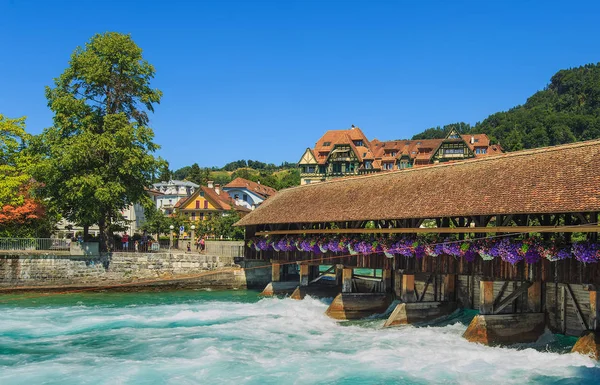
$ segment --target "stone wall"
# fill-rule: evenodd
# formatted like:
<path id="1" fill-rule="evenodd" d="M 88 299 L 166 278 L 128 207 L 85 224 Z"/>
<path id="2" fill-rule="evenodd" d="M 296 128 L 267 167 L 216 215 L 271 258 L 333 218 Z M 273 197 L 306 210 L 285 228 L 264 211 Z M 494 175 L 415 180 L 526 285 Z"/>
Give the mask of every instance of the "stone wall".
<path id="1" fill-rule="evenodd" d="M 97 256 L 41 255 L 33 256 L 22 255 L 0 256 L 0 287 L 7 288 L 50 286 L 108 286 L 112 284 L 133 283 L 138 281 L 159 280 L 165 283 L 174 282 L 183 277 L 196 274 L 203 275 L 185 281 L 186 286 L 214 286 L 236 288 L 246 287 L 246 273 L 238 266 L 233 265 L 233 258 L 222 257 L 193 253 L 180 253 L 115 253 Z M 253 273 L 252 282 L 256 281 Z M 181 285 L 181 280 L 177 285 Z"/>

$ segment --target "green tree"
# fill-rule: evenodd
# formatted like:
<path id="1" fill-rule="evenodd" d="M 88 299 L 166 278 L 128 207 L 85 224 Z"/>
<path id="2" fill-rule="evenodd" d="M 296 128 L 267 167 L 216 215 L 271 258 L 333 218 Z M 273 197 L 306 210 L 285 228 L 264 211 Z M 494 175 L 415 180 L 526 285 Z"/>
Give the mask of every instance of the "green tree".
<path id="1" fill-rule="evenodd" d="M 25 151 L 26 143 L 30 137 L 25 130 L 25 118 L 14 119 L 10 119 L 0 114 L 0 209 L 6 205 L 18 205 L 22 204 L 24 200 L 24 196 L 21 192 L 26 183 L 30 181 L 31 176 L 27 171 L 31 163 L 30 159 Z"/>
<path id="2" fill-rule="evenodd" d="M 200 185 L 202 181 L 202 171 L 197 163 L 194 163 L 190 168 L 189 172 L 186 178 L 187 180 L 197 184 Z"/>
<path id="3" fill-rule="evenodd" d="M 153 112 L 162 95 L 161 91 L 150 88 L 150 82 L 155 73 L 154 67 L 143 59 L 141 50 L 128 35 L 111 32 L 93 36 L 85 47 L 78 47 L 72 55 L 68 67 L 55 81 L 54 88 L 46 87 L 49 108 L 54 112 L 53 125 L 36 138 L 35 148 L 43 157 L 35 171 L 36 178 L 44 184 L 43 194 L 55 204 L 66 218 L 87 228 L 93 224 L 98 224 L 103 246 L 109 248 L 112 241 L 111 225 L 119 221 L 121 210 L 135 202 L 142 202 L 148 199 L 145 189 L 151 182 L 162 162 L 152 155 L 159 147 L 153 142 L 154 134 L 149 125 L 148 112 Z"/>

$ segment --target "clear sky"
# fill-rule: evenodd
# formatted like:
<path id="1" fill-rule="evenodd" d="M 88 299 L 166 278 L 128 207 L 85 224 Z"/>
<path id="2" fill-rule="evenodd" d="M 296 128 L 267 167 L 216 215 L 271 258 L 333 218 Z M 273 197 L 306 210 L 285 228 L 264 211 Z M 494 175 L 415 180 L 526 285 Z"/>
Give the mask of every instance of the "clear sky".
<path id="1" fill-rule="evenodd" d="M 346 128 L 353 124 L 361 127 L 369 138 L 388 139 L 407 138 L 427 128 L 459 121 L 474 123 L 493 113 L 525 102 L 527 97 L 545 86 L 556 70 L 600 61 L 600 5 L 598 1 L 331 1 L 72 1 L 0 0 L 0 113 L 10 117 L 27 116 L 28 131 L 35 133 L 50 125 L 52 116 L 44 97 L 44 88 L 67 67 L 70 53 L 96 33 L 108 31 L 129 32 L 158 72 L 153 85 L 165 93 L 151 120 L 162 155 L 174 169 L 196 162 L 202 166 L 221 166 L 236 159 L 254 159 L 266 162 L 298 161 L 306 147 L 311 147 L 326 130 Z"/>

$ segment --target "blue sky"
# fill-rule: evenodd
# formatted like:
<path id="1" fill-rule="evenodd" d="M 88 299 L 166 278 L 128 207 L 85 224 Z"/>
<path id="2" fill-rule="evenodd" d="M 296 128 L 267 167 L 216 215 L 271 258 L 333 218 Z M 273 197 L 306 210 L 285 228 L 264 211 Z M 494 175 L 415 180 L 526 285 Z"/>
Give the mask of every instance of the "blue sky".
<path id="1" fill-rule="evenodd" d="M 493 113 L 525 102 L 527 97 L 545 86 L 553 74 L 560 69 L 600 61 L 599 17 L 600 5 L 595 2 L 511 1 L 196 1 L 42 1 L 0 0 L 0 113 L 10 117 L 27 116 L 28 131 L 39 134 L 53 119 L 44 99 L 44 88 L 67 67 L 70 53 L 96 33 L 108 31 L 128 32 L 144 51 L 144 57 L 156 67 L 157 74 L 153 86 L 162 90 L 165 96 L 150 120 L 163 156 L 174 169 L 196 162 L 202 166 L 221 166 L 236 159 L 254 159 L 268 162 L 297 161 L 306 147 L 312 146 L 326 130 L 360 126 L 369 138 L 390 139 L 406 138 L 427 128 L 459 121 L 474 123 Z"/>

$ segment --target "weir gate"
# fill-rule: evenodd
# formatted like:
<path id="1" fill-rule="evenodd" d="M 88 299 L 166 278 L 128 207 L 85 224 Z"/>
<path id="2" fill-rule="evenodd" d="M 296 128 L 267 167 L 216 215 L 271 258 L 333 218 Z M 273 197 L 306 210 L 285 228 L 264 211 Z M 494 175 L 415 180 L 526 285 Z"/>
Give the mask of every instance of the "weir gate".
<path id="1" fill-rule="evenodd" d="M 237 224 L 246 228 L 245 259 L 272 262 L 272 281 L 265 289 L 264 294 L 293 293 L 291 297 L 301 299 L 305 294 L 335 296 L 327 314 L 338 319 L 354 319 L 384 312 L 395 299 L 398 303 L 384 326 L 388 327 L 426 321 L 448 314 L 460 307 L 480 310 L 465 333 L 467 340 L 493 345 L 535 341 L 547 328 L 557 333 L 580 336 L 574 350 L 600 358 L 600 268 L 600 248 L 598 241 L 600 214 L 600 140 L 513 153 L 462 162 L 336 180 L 288 189 L 271 198 Z M 378 269 L 381 273 L 373 277 L 363 275 L 359 268 Z"/>

